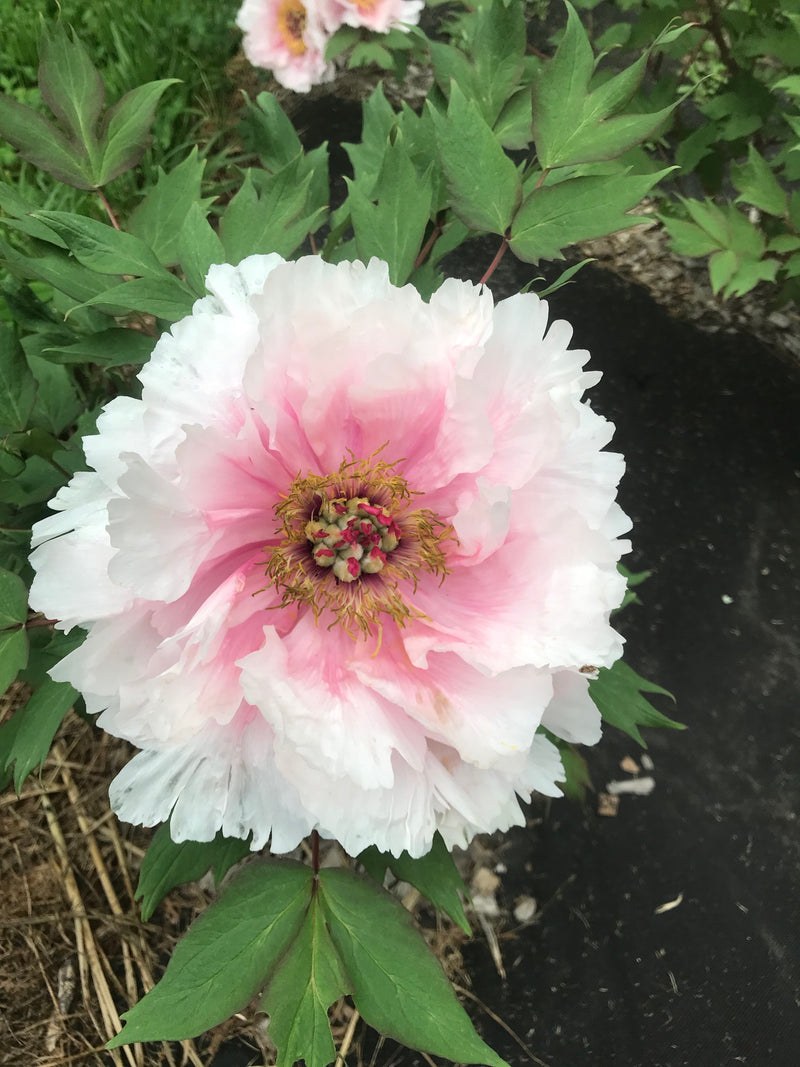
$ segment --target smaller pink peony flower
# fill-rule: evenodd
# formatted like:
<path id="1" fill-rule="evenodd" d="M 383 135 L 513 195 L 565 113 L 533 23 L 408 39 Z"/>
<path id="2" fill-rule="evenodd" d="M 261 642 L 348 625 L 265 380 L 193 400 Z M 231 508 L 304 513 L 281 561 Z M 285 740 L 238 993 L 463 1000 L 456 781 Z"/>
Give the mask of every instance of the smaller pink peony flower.
<path id="1" fill-rule="evenodd" d="M 334 73 L 333 65 L 325 61 L 324 55 L 329 35 L 323 27 L 318 0 L 245 0 L 236 18 L 236 24 L 244 33 L 243 48 L 246 56 L 253 65 L 270 70 L 281 85 L 298 92 L 307 92 L 313 85 L 332 80 Z"/>
<path id="2" fill-rule="evenodd" d="M 404 29 L 404 25 L 417 25 L 424 4 L 422 0 L 327 0 L 323 12 L 323 20 L 327 28 L 332 31 L 345 24 L 355 27 L 363 27 L 378 33 L 385 33 L 393 27 Z"/>

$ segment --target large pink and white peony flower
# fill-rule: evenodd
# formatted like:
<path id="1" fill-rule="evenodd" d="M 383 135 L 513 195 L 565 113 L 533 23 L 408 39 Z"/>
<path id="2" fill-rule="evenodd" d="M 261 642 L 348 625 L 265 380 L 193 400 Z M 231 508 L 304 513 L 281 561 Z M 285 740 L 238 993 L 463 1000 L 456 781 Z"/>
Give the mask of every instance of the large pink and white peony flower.
<path id="1" fill-rule="evenodd" d="M 320 0 L 245 0 L 236 17 L 236 25 L 244 32 L 243 49 L 247 58 L 253 65 L 270 70 L 278 82 L 287 88 L 299 92 L 307 92 L 313 85 L 333 80 L 334 66 L 325 60 L 325 50 L 329 37 L 322 23 Z"/>
<path id="2" fill-rule="evenodd" d="M 530 293 L 494 303 L 489 290 L 448 279 L 426 304 L 413 287 L 393 287 L 384 262 L 327 264 L 315 256 L 289 262 L 269 254 L 210 268 L 207 297 L 160 339 L 141 375 L 142 399 L 119 398 L 109 403 L 84 447 L 91 471 L 77 474 L 51 503 L 56 513 L 35 526 L 33 605 L 68 628 L 86 626 L 89 637 L 51 672 L 77 686 L 104 728 L 141 748 L 111 785 L 112 804 L 122 819 L 151 826 L 170 817 L 174 839 L 210 840 L 218 829 L 284 853 L 315 828 L 355 854 L 371 843 L 393 853 L 425 854 L 437 829 L 450 846 L 523 821 L 518 799 L 536 791 L 557 796 L 562 770 L 557 750 L 538 730 L 590 745 L 600 738 L 600 717 L 588 694 L 587 672 L 618 659 L 622 642 L 608 622 L 625 586 L 616 566 L 629 522 L 614 501 L 624 461 L 603 450 L 614 428 L 580 398 L 600 375 L 582 371 L 588 353 L 569 350 L 569 324 L 547 324 L 547 305 Z"/>

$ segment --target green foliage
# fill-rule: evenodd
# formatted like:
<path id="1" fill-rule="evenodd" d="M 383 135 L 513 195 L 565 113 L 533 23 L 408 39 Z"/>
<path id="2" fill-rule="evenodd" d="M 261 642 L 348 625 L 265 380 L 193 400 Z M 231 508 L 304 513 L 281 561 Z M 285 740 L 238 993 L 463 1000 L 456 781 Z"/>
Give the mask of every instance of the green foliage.
<path id="1" fill-rule="evenodd" d="M 405 851 L 398 857 L 379 851 L 375 846 L 371 846 L 359 855 L 358 860 L 378 883 L 382 884 L 386 869 L 390 868 L 396 877 L 413 885 L 438 908 L 444 911 L 468 936 L 471 932 L 463 907 L 461 894 L 467 895 L 467 889 L 441 836 L 437 832 L 430 851 L 422 858 L 413 858 Z"/>
<path id="2" fill-rule="evenodd" d="M 15 790 L 19 792 L 25 779 L 48 755 L 55 733 L 67 712 L 74 704 L 78 694 L 68 683 L 52 681 L 48 679 L 36 691 L 25 706 L 0 727 L 0 773 L 9 771 L 13 767 L 13 781 Z"/>
<path id="3" fill-rule="evenodd" d="M 603 720 L 625 732 L 643 747 L 647 747 L 638 727 L 666 727 L 674 729 L 685 729 L 684 725 L 668 718 L 657 710 L 643 694 L 648 693 L 663 695 L 675 700 L 668 691 L 640 676 L 622 660 L 618 660 L 611 668 L 601 668 L 598 677 L 589 682 L 590 695 L 600 712 Z"/>
<path id="4" fill-rule="evenodd" d="M 149 144 L 149 133 L 159 98 L 174 79 L 163 79 L 132 89 L 101 117 L 106 87 L 82 43 L 74 35 L 71 39 L 61 23 L 43 29 L 40 49 L 39 88 L 56 121 L 49 120 L 27 105 L 20 103 L 7 94 L 0 95 L 0 134 L 16 148 L 22 158 L 45 170 L 58 180 L 80 189 L 99 188 L 139 162 Z"/>
<path id="5" fill-rule="evenodd" d="M 243 1008 L 259 990 L 264 990 L 260 1006 L 270 1014 L 270 1031 L 278 1048 L 278 1063 L 286 1067 L 302 1058 L 309 1067 L 326 1067 L 336 1056 L 327 1021 L 327 1008 L 342 995 L 350 992 L 361 1016 L 379 1031 L 417 1049 L 463 1062 L 504 1067 L 504 1062 L 478 1037 L 441 969 L 400 904 L 374 884 L 347 870 L 322 870 L 318 875 L 298 864 L 277 861 L 249 865 L 234 878 L 218 899 L 198 918 L 177 947 L 160 983 L 123 1016 L 125 1027 L 108 1045 L 110 1049 L 133 1041 L 174 1040 L 195 1036 Z"/>
<path id="6" fill-rule="evenodd" d="M 143 921 L 147 921 L 165 895 L 178 885 L 201 878 L 209 869 L 213 869 L 215 884 L 219 884 L 229 869 L 249 852 L 249 842 L 238 838 L 226 838 L 219 832 L 212 841 L 206 842 L 185 841 L 180 843 L 174 842 L 170 834 L 169 823 L 164 823 L 156 832 L 142 862 L 135 896 L 137 900 L 141 899 L 141 912 Z"/>

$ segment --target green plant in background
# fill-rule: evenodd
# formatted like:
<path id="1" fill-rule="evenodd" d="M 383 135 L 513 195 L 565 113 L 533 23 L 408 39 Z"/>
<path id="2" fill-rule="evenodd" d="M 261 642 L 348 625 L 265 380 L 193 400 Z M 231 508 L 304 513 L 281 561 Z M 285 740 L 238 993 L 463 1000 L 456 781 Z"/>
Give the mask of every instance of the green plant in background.
<path id="1" fill-rule="evenodd" d="M 639 51 L 668 20 L 679 19 L 691 28 L 662 49 L 644 86 L 652 102 L 691 86 L 694 91 L 674 113 L 672 122 L 661 131 L 660 156 L 680 168 L 673 177 L 680 196 L 656 194 L 662 220 L 677 254 L 709 258 L 709 275 L 714 292 L 725 298 L 744 295 L 761 282 L 773 283 L 772 299 L 782 303 L 800 296 L 800 200 L 794 186 L 800 174 L 800 4 L 795 0 L 699 0 L 694 4 L 681 0 L 617 0 L 603 8 L 609 22 L 596 32 L 596 47 Z M 589 19 L 597 5 L 595 0 L 577 0 Z"/>
<path id="2" fill-rule="evenodd" d="M 588 38 L 572 6 L 557 50 L 549 61 L 529 54 L 523 6 L 485 2 L 461 21 L 453 42 L 431 42 L 414 30 L 414 48 L 426 48 L 436 81 L 422 111 L 392 107 L 380 87 L 364 103 L 363 137 L 347 147 L 353 169 L 344 204 L 330 212 L 327 146 L 307 152 L 276 99 L 264 92 L 246 106 L 240 135 L 259 163 L 241 171 L 233 194 L 217 198 L 195 144 L 165 159 L 156 103 L 184 90 L 164 77 L 143 86 L 109 86 L 110 110 L 89 48 L 57 22 L 42 33 L 39 91 L 52 114 L 24 110 L 32 98 L 20 98 L 24 55 L 20 44 L 19 81 L 0 101 L 0 132 L 38 172 L 88 192 L 79 212 L 41 199 L 42 186 L 17 180 L 0 183 L 0 254 L 5 325 L 0 326 L 0 643 L 4 686 L 18 676 L 34 690 L 29 703 L 0 728 L 0 776 L 17 788 L 45 758 L 62 717 L 80 699 L 69 683 L 50 680 L 46 671 L 82 642 L 80 629 L 65 635 L 28 610 L 30 528 L 47 513 L 46 502 L 87 464 L 81 447 L 105 401 L 137 392 L 134 371 L 146 363 L 158 337 L 193 310 L 212 264 L 238 262 L 256 253 L 276 252 L 290 260 L 317 248 L 328 263 L 379 257 L 397 286 L 410 282 L 426 300 L 443 283 L 442 257 L 478 233 L 494 237 L 496 250 L 481 279 L 486 282 L 508 252 L 529 263 L 562 258 L 568 246 L 636 223 L 629 211 L 672 169 L 653 164 L 640 147 L 665 129 L 678 103 L 676 95 L 649 109 L 636 101 L 648 62 L 691 31 L 672 27 L 621 71 L 599 70 Z M 460 878 L 440 837 L 425 857 L 393 857 L 369 847 L 356 858 L 366 873 L 320 870 L 317 840 L 312 868 L 279 861 L 249 866 L 189 931 L 161 982 L 127 1014 L 126 1028 L 111 1043 L 187 1036 L 218 1023 L 260 991 L 283 1065 L 303 1057 L 310 1067 L 324 1067 L 335 1055 L 326 1017 L 329 1004 L 347 992 L 374 1027 L 418 1048 L 472 1063 L 503 1064 L 479 1038 L 404 912 L 379 888 L 387 868 L 414 885 L 464 929 Z M 214 841 L 175 843 L 162 827 L 144 861 L 139 888 L 145 913 L 174 885 L 212 867 L 218 881 L 248 846 L 218 834 Z M 591 697 L 605 719 L 641 742 L 640 726 L 675 726 L 642 695 L 661 691 L 619 661 L 591 681 Z M 568 793 L 581 792 L 586 769 L 574 746 L 559 741 Z M 127 198 L 119 180 L 136 168 L 154 136 L 153 164 L 136 171 L 140 196 Z M 91 21 L 85 27 L 119 59 L 121 36 L 104 37 Z M 107 217 L 91 217 L 99 200 Z M 179 129 L 173 116 L 162 129 Z"/>

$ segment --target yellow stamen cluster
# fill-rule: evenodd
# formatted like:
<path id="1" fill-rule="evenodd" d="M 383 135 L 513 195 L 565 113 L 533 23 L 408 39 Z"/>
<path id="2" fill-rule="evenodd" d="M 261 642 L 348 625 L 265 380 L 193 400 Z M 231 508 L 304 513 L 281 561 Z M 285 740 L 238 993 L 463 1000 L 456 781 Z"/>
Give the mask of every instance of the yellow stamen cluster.
<path id="1" fill-rule="evenodd" d="M 307 15 L 305 6 L 298 0 L 284 0 L 278 9 L 277 16 L 278 30 L 285 45 L 292 55 L 303 55 L 307 49 L 304 37 Z"/>
<path id="2" fill-rule="evenodd" d="M 375 626 L 380 630 L 383 615 L 388 615 L 400 625 L 423 614 L 404 601 L 399 583 L 407 582 L 416 590 L 420 570 L 443 577 L 448 573 L 443 541 L 454 537 L 453 528 L 442 523 L 429 509 L 410 509 L 413 494 L 392 464 L 375 460 L 355 461 L 343 461 L 337 472 L 324 476 L 310 474 L 297 476 L 276 511 L 284 540 L 271 551 L 266 572 L 281 594 L 283 607 L 295 603 L 309 604 L 318 619 L 327 610 L 349 631 L 371 635 Z"/>

